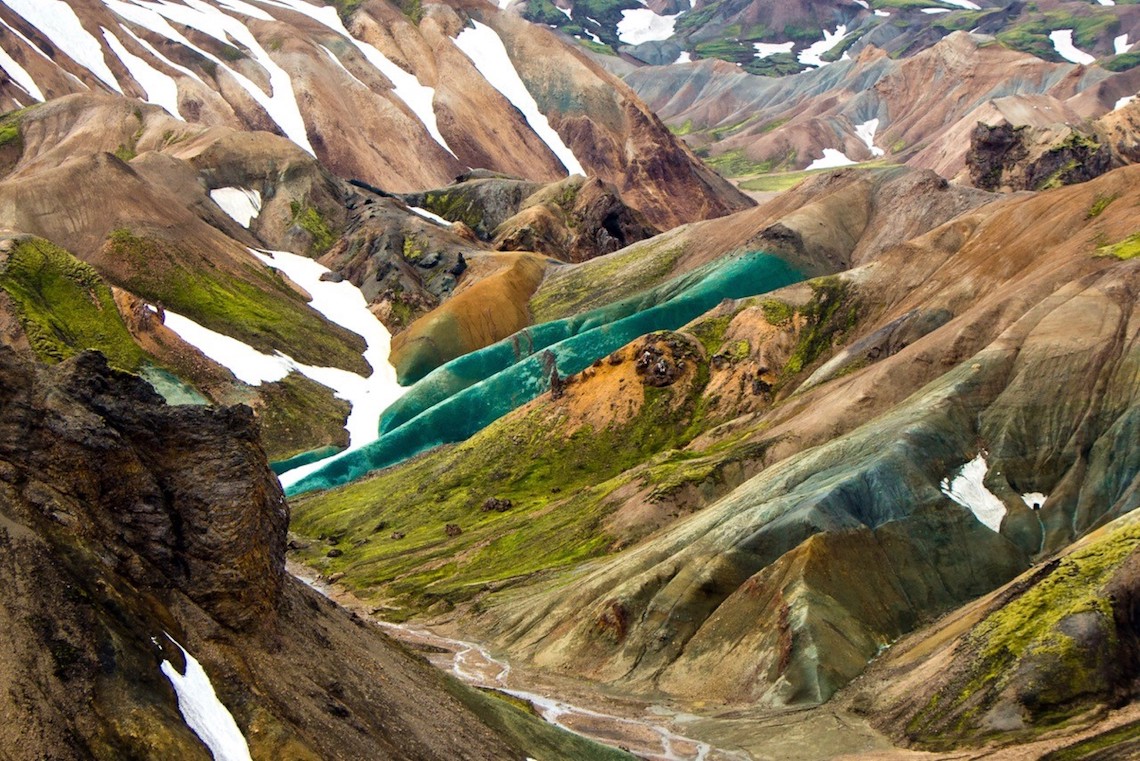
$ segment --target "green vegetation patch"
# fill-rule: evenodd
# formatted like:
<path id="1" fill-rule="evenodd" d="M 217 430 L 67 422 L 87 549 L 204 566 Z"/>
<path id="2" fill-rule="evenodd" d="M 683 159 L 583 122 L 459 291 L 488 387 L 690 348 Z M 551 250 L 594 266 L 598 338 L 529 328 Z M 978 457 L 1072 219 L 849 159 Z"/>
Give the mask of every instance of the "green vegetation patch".
<path id="1" fill-rule="evenodd" d="M 1041 761 L 1081 761 L 1085 759 L 1099 759 L 1103 761 L 1111 757 L 1134 757 L 1140 753 L 1140 721 L 1129 723 L 1061 749 L 1050 752 L 1041 757 Z M 1115 752 L 1113 756 L 1099 753 L 1109 749 Z"/>
<path id="2" fill-rule="evenodd" d="M 1086 219 L 1092 219 L 1098 217 L 1118 196 L 1116 193 L 1111 195 L 1098 195 L 1094 200 L 1086 214 Z"/>
<path id="3" fill-rule="evenodd" d="M 195 269 L 187 266 L 194 258 L 167 242 L 137 235 L 124 227 L 113 231 L 105 244 L 104 253 L 108 258 L 124 260 L 120 271 L 130 272 L 120 284 L 132 293 L 184 315 L 210 329 L 231 336 L 267 353 L 280 349 L 302 362 L 322 366 L 333 366 L 367 374 L 369 369 L 361 356 L 365 344 L 359 336 L 326 322 L 303 302 L 302 297 L 266 268 L 250 264 L 246 269 L 247 280 L 204 263 Z"/>
<path id="4" fill-rule="evenodd" d="M 310 252 L 315 256 L 326 252 L 336 241 L 337 237 L 320 211 L 316 208 L 292 201 L 290 205 L 293 224 L 307 232 L 311 238 Z"/>
<path id="5" fill-rule="evenodd" d="M 546 278 L 530 301 L 530 306 L 535 323 L 557 320 L 614 302 L 630 294 L 646 290 L 660 284 L 673 275 L 676 264 L 685 251 L 683 247 L 659 241 L 648 241 L 561 271 L 556 271 Z"/>
<path id="6" fill-rule="evenodd" d="M 258 412 L 261 429 L 261 437 L 268 456 L 271 460 L 286 460 L 303 454 L 317 447 L 345 448 L 348 444 L 348 434 L 344 427 L 350 408 L 349 403 L 335 397 L 330 389 L 294 371 L 280 381 L 262 384 L 257 390 L 263 402 Z"/>
<path id="7" fill-rule="evenodd" d="M 1052 568 L 1046 567 L 1022 594 L 989 614 L 970 634 L 965 645 L 973 655 L 967 680 L 949 688 L 951 694 L 937 693 L 927 708 L 912 724 L 968 706 L 956 724 L 955 734 L 965 734 L 1009 681 L 1018 674 L 1020 662 L 1030 657 L 1052 664 L 1049 683 L 1039 685 L 1044 710 L 1038 718 L 1044 726 L 1057 723 L 1085 707 L 1072 698 L 1081 694 L 1096 695 L 1096 677 L 1085 662 L 1091 655 L 1060 628 L 1063 621 L 1079 614 L 1093 613 L 1105 621 L 1109 639 L 1107 652 L 1113 653 L 1115 632 L 1111 601 L 1101 591 L 1128 556 L 1140 546 L 1140 524 L 1133 523 L 1112 531 L 1105 536 L 1059 559 Z M 1051 701 L 1052 696 L 1064 699 L 1064 707 L 1059 712 Z M 953 737 L 938 738 L 936 742 L 953 742 Z"/>
<path id="8" fill-rule="evenodd" d="M 809 281 L 808 285 L 812 288 L 813 298 L 798 311 L 805 319 L 805 324 L 799 335 L 796 346 L 784 368 L 784 375 L 791 376 L 802 371 L 831 349 L 839 339 L 853 329 L 859 317 L 859 305 L 853 290 L 848 283 L 835 276 L 830 276 Z"/>
<path id="9" fill-rule="evenodd" d="M 1136 51 L 1114 56 L 1110 58 L 1100 61 L 1100 65 L 1104 68 L 1114 72 L 1119 72 L 1129 70 L 1140 65 L 1140 51 Z"/>
<path id="10" fill-rule="evenodd" d="M 1140 255 L 1140 231 L 1131 235 L 1118 243 L 1102 247 L 1098 251 L 1098 255 L 1107 256 L 1111 256 L 1121 260 L 1127 260 L 1135 258 Z"/>
<path id="11" fill-rule="evenodd" d="M 707 363 L 691 350 L 685 362 L 698 363 L 698 376 L 681 399 L 677 387 L 643 387 L 644 401 L 637 415 L 597 430 L 586 424 L 568 434 L 566 411 L 539 403 L 500 420 L 460 445 L 434 451 L 337 490 L 306 495 L 292 501 L 293 530 L 304 536 L 333 538 L 300 552 L 307 563 L 323 560 L 325 571 L 346 573 L 345 584 L 366 594 L 380 590 L 414 609 L 426 608 L 442 599 L 453 604 L 525 576 L 571 565 L 606 553 L 616 539 L 605 532 L 602 523 L 612 508 L 607 497 L 631 478 L 624 472 L 663 451 L 685 445 L 700 429 L 692 425 L 708 374 Z M 489 498 L 508 499 L 512 505 L 504 511 L 482 509 Z M 333 558 L 325 557 L 333 544 L 344 554 Z M 448 535 L 447 525 L 459 527 L 459 534 Z"/>
<path id="12" fill-rule="evenodd" d="M 19 320 L 32 348 L 40 359 L 53 364 L 86 349 L 96 349 L 102 352 L 113 366 L 128 371 L 136 371 L 146 359 L 146 355 L 133 340 L 115 304 L 111 289 L 91 266 L 79 260 L 63 249 L 45 240 L 29 238 L 16 241 L 0 274 L 0 287 L 11 297 Z"/>

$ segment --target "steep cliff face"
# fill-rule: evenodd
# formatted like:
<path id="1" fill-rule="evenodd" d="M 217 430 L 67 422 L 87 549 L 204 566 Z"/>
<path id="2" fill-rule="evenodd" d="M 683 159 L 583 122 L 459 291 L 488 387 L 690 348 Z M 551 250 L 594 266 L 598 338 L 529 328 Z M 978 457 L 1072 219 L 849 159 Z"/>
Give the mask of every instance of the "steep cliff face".
<path id="1" fill-rule="evenodd" d="M 489 716 L 508 709 L 491 707 L 285 573 L 284 561 L 287 506 L 258 442 L 255 421 L 247 408 L 167 407 L 142 380 L 110 369 L 100 355 L 88 352 L 51 369 L 24 364 L 6 347 L 0 353 L 0 529 L 0 641 L 6 654 L 0 673 L 0 740 L 9 759 L 209 758 L 211 753 L 188 724 L 164 669 L 191 676 L 191 657 L 201 665 L 221 702 L 253 759 L 377 758 L 471 758 L 576 757 L 593 751 L 521 714 L 512 718 L 531 738 L 489 728 L 469 705 Z"/>

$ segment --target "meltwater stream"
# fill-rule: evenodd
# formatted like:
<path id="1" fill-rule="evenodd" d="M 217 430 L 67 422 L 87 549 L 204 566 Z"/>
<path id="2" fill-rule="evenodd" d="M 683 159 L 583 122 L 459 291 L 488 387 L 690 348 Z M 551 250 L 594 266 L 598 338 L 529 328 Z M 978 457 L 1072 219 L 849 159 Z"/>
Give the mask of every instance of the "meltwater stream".
<path id="1" fill-rule="evenodd" d="M 472 686 L 492 689 L 531 703 L 542 718 L 550 724 L 603 744 L 626 749 L 637 757 L 653 761 L 729 761 L 749 757 L 715 748 L 707 743 L 681 735 L 668 727 L 668 712 L 662 712 L 660 721 L 619 715 L 589 708 L 523 688 L 518 673 L 513 671 L 508 663 L 492 655 L 485 647 L 472 642 L 449 638 L 424 629 L 369 618 L 393 638 L 423 652 L 432 664 Z M 332 597 L 332 591 L 326 583 L 312 578 L 310 570 L 290 565 L 296 577 L 322 594 Z"/>

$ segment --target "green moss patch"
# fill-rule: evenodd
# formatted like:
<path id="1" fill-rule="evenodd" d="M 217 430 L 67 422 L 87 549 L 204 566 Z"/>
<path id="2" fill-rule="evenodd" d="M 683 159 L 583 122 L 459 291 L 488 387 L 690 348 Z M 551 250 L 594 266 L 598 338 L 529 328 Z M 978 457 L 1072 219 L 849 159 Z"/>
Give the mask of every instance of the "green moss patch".
<path id="1" fill-rule="evenodd" d="M 86 349 L 96 349 L 102 352 L 113 366 L 128 371 L 136 371 L 147 357 L 133 340 L 116 307 L 110 288 L 92 267 L 46 240 L 30 238 L 15 242 L 0 273 L 0 286 L 12 299 L 18 318 L 32 348 L 40 359 L 53 364 Z"/>
<path id="2" fill-rule="evenodd" d="M 833 276 L 808 281 L 814 295 L 809 302 L 797 311 L 805 318 L 805 324 L 799 335 L 796 346 L 784 368 L 784 374 L 789 377 L 802 371 L 826 353 L 845 335 L 854 327 L 858 319 L 859 306 L 852 288 L 845 282 Z"/>
<path id="3" fill-rule="evenodd" d="M 1140 231 L 1131 235 L 1118 243 L 1102 247 L 1098 249 L 1098 254 L 1104 256 L 1111 256 L 1121 260 L 1128 260 L 1140 256 Z"/>
<path id="4" fill-rule="evenodd" d="M 337 237 L 323 216 L 318 209 L 293 201 L 290 205 L 293 224 L 308 233 L 311 239 L 310 253 L 314 256 L 324 253 L 336 242 Z"/>
<path id="5" fill-rule="evenodd" d="M 350 408 L 348 402 L 334 397 L 330 389 L 294 371 L 278 382 L 262 384 L 258 389 L 263 403 L 258 412 L 263 443 L 270 460 L 287 460 L 319 447 L 340 449 L 348 446 L 348 434 L 344 427 Z"/>
<path id="6" fill-rule="evenodd" d="M 307 495 L 293 501 L 293 531 L 308 537 L 332 537 L 342 555 L 329 559 L 330 542 L 316 544 L 301 553 L 307 563 L 320 561 L 327 572 L 346 572 L 345 583 L 365 594 L 386 593 L 415 612 L 442 599 L 454 604 L 529 575 L 575 564 L 607 552 L 616 538 L 605 533 L 603 521 L 613 508 L 607 497 L 632 478 L 625 472 L 661 452 L 682 446 L 700 430 L 692 425 L 707 375 L 707 365 L 693 352 L 687 360 L 703 368 L 682 399 L 678 388 L 643 388 L 644 401 L 637 415 L 598 431 L 586 425 L 568 434 L 565 410 L 540 404 L 503 418 L 462 444 L 432 452 L 335 491 Z M 502 512 L 482 509 L 489 498 L 509 499 L 512 507 Z M 447 525 L 459 527 L 459 534 L 448 534 Z"/>
<path id="7" fill-rule="evenodd" d="M 118 270 L 130 273 L 120 285 L 135 294 L 184 315 L 217 332 L 232 336 L 266 353 L 281 349 L 301 362 L 321 366 L 334 366 L 364 374 L 370 371 L 361 356 L 365 345 L 360 337 L 340 327 L 329 324 L 303 302 L 302 297 L 266 268 L 250 265 L 244 268 L 245 279 L 206 264 L 192 269 L 195 258 L 167 242 L 137 235 L 125 228 L 114 230 L 105 245 L 104 255 L 120 260 Z"/>

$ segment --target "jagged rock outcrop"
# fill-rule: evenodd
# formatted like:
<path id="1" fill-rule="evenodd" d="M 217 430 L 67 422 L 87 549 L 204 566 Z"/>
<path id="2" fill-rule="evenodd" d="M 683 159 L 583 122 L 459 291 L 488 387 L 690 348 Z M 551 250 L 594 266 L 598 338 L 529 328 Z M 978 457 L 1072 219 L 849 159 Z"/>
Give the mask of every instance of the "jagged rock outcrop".
<path id="1" fill-rule="evenodd" d="M 970 136 L 970 149 L 965 159 L 972 185 L 987 190 L 1036 190 L 1088 181 L 1105 173 L 1116 163 L 1110 147 L 1100 144 L 1096 139 L 1069 128 L 1042 130 L 1033 130 L 1026 125 L 1015 126 L 1004 122 L 994 125 L 979 123 Z"/>
<path id="2" fill-rule="evenodd" d="M 207 760 L 210 753 L 181 716 L 175 693 L 159 665 L 166 661 L 181 674 L 189 667 L 176 641 L 198 660 L 256 759 L 373 758 L 571 758 L 600 751 L 462 687 L 287 574 L 283 565 L 288 508 L 257 440 L 254 420 L 248 408 L 167 407 L 143 380 L 109 369 L 100 355 L 87 352 L 52 369 L 25 364 L 0 346 L 0 529 L 0 643 L 6 654 L 0 673 L 0 742 L 8 759 L 170 758 Z"/>

